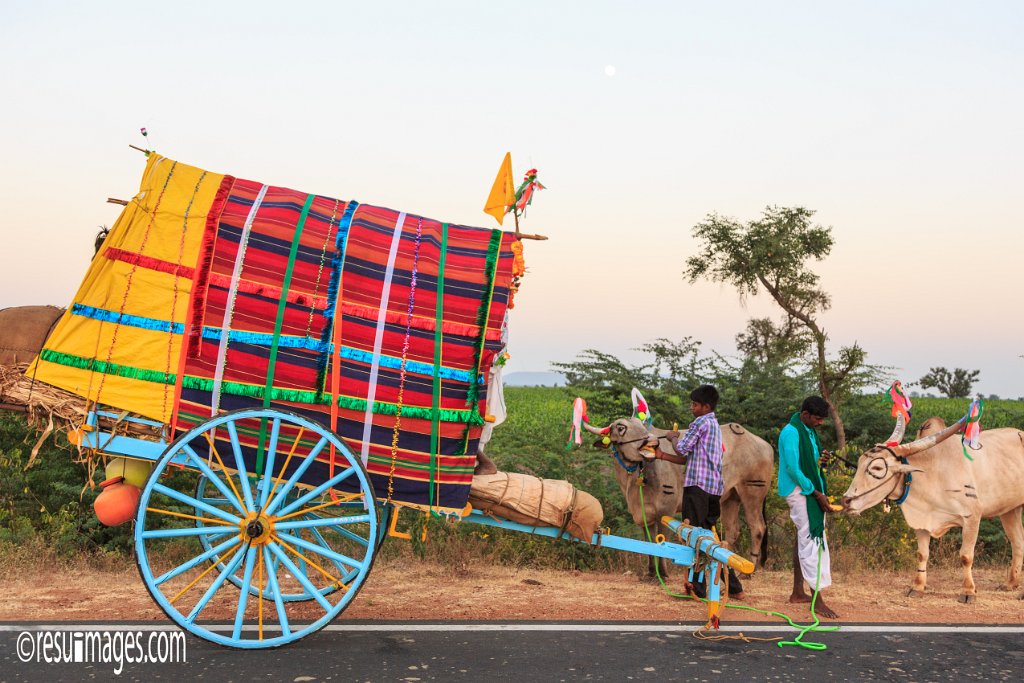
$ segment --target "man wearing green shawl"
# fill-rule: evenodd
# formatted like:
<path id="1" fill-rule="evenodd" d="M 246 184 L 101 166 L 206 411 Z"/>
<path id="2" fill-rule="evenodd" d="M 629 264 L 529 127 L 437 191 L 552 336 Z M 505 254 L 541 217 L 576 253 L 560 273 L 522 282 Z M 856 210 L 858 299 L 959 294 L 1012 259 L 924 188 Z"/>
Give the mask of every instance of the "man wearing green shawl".
<path id="1" fill-rule="evenodd" d="M 804 400 L 798 413 L 794 413 L 789 422 L 780 432 L 778 443 L 779 460 L 778 494 L 786 499 L 796 530 L 793 591 L 789 600 L 792 604 L 812 601 L 804 589 L 804 580 L 814 590 L 820 591 L 831 585 L 829 550 L 825 534 L 825 512 L 831 509 L 827 494 L 827 485 L 819 464 L 820 449 L 815 432 L 828 415 L 828 404 L 819 396 L 810 396 Z M 839 617 L 823 600 L 819 593 L 814 610 L 823 617 L 834 618 Z"/>

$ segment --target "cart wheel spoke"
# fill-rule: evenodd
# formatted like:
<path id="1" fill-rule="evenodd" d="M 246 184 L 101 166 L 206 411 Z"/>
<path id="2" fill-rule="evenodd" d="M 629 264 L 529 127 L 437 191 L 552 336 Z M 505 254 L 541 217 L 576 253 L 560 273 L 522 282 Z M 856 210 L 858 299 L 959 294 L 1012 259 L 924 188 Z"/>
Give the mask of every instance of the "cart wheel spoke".
<path id="1" fill-rule="evenodd" d="M 186 618 L 187 621 L 193 622 L 207 605 L 212 597 L 220 588 L 226 580 L 229 573 L 233 572 L 243 558 L 249 546 L 244 546 L 234 553 L 235 554 L 230 562 L 220 573 L 217 578 L 207 589 Z"/>
<path id="2" fill-rule="evenodd" d="M 232 452 L 236 466 L 236 470 L 245 503 L 245 507 L 249 510 L 254 509 L 253 498 L 244 461 L 243 455 L 238 436 L 236 427 L 234 422 L 227 422 L 227 429 Z"/>
<path id="3" fill-rule="evenodd" d="M 188 527 L 184 528 L 160 529 L 147 530 L 140 533 L 143 539 L 170 538 L 176 538 L 192 536 L 204 536 L 208 538 L 222 537 L 227 534 L 236 532 L 237 530 L 223 527 Z"/>
<path id="4" fill-rule="evenodd" d="M 280 505 L 293 490 L 295 485 L 302 477 L 308 468 L 316 459 L 328 442 L 327 437 L 322 437 L 315 446 L 311 449 L 310 453 L 295 470 L 292 475 L 281 487 L 274 495 L 266 507 L 268 514 L 273 514 Z"/>
<path id="5" fill-rule="evenodd" d="M 350 467 L 341 472 L 311 491 L 305 494 L 283 508 L 275 514 L 282 516 L 286 516 L 311 500 L 317 499 L 330 489 L 337 487 L 344 482 L 356 472 L 356 468 Z M 269 512 L 274 514 L 273 509 Z"/>
<path id="6" fill-rule="evenodd" d="M 184 504 L 206 512 L 223 520 L 233 524 L 237 524 L 242 520 L 237 516 L 233 515 L 219 508 L 204 503 L 187 494 L 181 493 L 164 485 L 156 482 L 153 486 L 153 492 L 162 494 L 167 497 Z"/>
<path id="7" fill-rule="evenodd" d="M 335 562 L 342 564 L 348 569 L 361 566 L 360 562 L 324 547 L 291 535 L 277 532 L 276 536 L 280 539 L 283 544 L 288 544 L 299 547 L 318 554 Z"/>
<path id="8" fill-rule="evenodd" d="M 318 529 L 314 528 L 309 530 L 316 539 L 318 544 L 325 548 L 330 548 L 330 545 Z M 344 572 L 343 577 L 343 582 L 347 584 L 350 579 L 346 578 L 351 572 L 351 568 L 340 564 L 332 560 L 332 562 L 338 570 Z M 364 540 L 354 535 L 361 546 Z"/>
<path id="9" fill-rule="evenodd" d="M 159 585 L 170 579 L 174 578 L 200 564 L 204 564 L 212 557 L 216 555 L 225 553 L 236 545 L 242 542 L 236 535 L 216 547 L 180 565 L 153 580 L 154 584 Z"/>
<path id="10" fill-rule="evenodd" d="M 259 495 L 258 508 L 263 511 L 267 506 L 267 502 L 271 488 L 273 484 L 273 478 L 275 459 L 280 434 L 281 422 L 280 418 L 274 418 L 272 422 L 269 445 L 268 444 L 265 456 L 266 460 L 262 467 L 262 471 L 256 473 L 261 476 L 260 482 L 257 488 Z"/>
<path id="11" fill-rule="evenodd" d="M 268 587 L 272 594 L 283 635 L 288 635 L 291 633 L 290 626 L 285 606 L 276 576 L 277 576 L 278 564 L 272 553 L 268 551 L 270 546 L 265 546 L 264 558 L 267 569 L 268 579 Z"/>
<path id="12" fill-rule="evenodd" d="M 278 544 L 271 542 L 267 547 L 270 552 L 278 559 L 280 563 L 290 571 L 293 575 L 325 610 L 325 611 L 330 612 L 332 608 L 331 604 L 321 595 L 319 591 L 285 554 L 280 548 Z"/>
<path id="13" fill-rule="evenodd" d="M 237 639 L 240 638 L 246 608 L 250 592 L 254 563 L 257 553 L 257 548 L 249 546 L 246 553 L 244 575 L 239 596 L 239 601 L 236 613 L 233 632 L 233 638 Z"/>
<path id="14" fill-rule="evenodd" d="M 314 519 L 290 519 L 286 521 L 280 521 L 275 524 L 275 529 L 303 529 L 326 526 L 337 526 L 349 524 L 364 524 L 369 522 L 369 515 L 364 514 L 345 517 L 322 518 L 318 517 Z"/>
<path id="15" fill-rule="evenodd" d="M 238 497 L 237 493 L 230 491 L 228 487 L 190 446 L 184 444 L 183 449 L 187 455 L 188 463 L 198 468 L 236 510 L 243 516 L 247 514 L 248 508 L 243 507 L 242 501 Z M 225 476 L 229 477 L 228 473 L 224 472 Z"/>

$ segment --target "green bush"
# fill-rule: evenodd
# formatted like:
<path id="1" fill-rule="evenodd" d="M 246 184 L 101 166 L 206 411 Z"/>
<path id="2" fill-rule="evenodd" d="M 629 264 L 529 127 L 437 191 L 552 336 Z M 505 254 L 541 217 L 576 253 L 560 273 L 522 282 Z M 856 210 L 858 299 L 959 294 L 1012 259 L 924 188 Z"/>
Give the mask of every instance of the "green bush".
<path id="1" fill-rule="evenodd" d="M 84 465 L 74 463 L 74 451 L 62 434 L 57 433 L 43 444 L 32 467 L 26 469 L 31 450 L 38 436 L 27 424 L 23 415 L 0 410 L 0 540 L 19 545 L 37 537 L 58 556 L 68 556 L 91 551 L 124 553 L 130 550 L 132 542 L 130 525 L 111 528 L 103 526 L 93 514 L 92 505 L 100 490 L 87 487 L 87 470 Z"/>

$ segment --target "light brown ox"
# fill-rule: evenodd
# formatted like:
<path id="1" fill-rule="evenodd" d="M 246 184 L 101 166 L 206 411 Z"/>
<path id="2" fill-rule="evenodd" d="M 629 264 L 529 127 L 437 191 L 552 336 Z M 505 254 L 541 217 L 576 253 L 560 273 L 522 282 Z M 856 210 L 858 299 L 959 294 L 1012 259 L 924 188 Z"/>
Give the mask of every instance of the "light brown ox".
<path id="1" fill-rule="evenodd" d="M 844 510 L 855 515 L 881 502 L 898 500 L 907 487 L 907 475 L 912 473 L 909 493 L 900 508 L 908 524 L 915 532 L 918 544 L 916 575 L 907 596 L 921 596 L 926 588 L 930 538 L 940 538 L 951 528 L 962 527 L 961 561 L 964 574 L 960 603 L 974 602 L 976 589 L 972 574 L 973 558 L 981 520 L 999 516 L 1012 548 L 1012 561 L 1002 591 L 1019 588 L 1024 548 L 1024 527 L 1021 522 L 1024 505 L 1024 432 L 1009 427 L 981 432 L 981 446 L 976 450 L 967 449 L 974 461 L 965 458 L 960 440 L 950 438 L 962 429 L 963 420 L 949 427 L 937 416 L 925 421 L 913 442 L 894 446 L 878 445 L 860 456 L 854 478 L 843 499 Z M 889 443 L 899 443 L 903 434 L 901 418 Z"/>
<path id="2" fill-rule="evenodd" d="M 659 533 L 668 534 L 659 521 L 664 516 L 674 516 L 682 511 L 685 466 L 659 458 L 659 452 L 675 453 L 675 440 L 670 441 L 665 435 L 667 430 L 648 428 L 638 418 L 622 418 L 601 429 L 584 423 L 587 430 L 602 437 L 606 435 L 623 462 L 615 463 L 615 475 L 634 521 L 642 529 L 648 529 L 652 538 Z M 739 509 L 741 505 L 751 534 L 751 560 L 762 567 L 767 557 L 767 529 L 764 510 L 765 501 L 774 470 L 774 452 L 771 445 L 734 422 L 721 425 L 725 450 L 723 461 L 724 492 L 720 502 L 725 543 L 734 548 L 739 535 Z M 639 483 L 640 464 L 644 479 L 642 507 Z M 654 576 L 654 557 L 649 564 L 649 575 Z M 667 570 L 664 561 L 659 566 L 663 576 Z M 595 446 L 606 446 L 599 440 Z"/>

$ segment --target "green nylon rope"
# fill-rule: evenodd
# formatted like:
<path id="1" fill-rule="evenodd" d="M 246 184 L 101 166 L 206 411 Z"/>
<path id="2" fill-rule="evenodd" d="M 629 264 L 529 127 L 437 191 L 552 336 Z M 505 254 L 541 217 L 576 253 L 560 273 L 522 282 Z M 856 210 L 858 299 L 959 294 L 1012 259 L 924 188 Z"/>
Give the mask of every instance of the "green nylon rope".
<path id="1" fill-rule="evenodd" d="M 442 326 L 443 318 L 444 274 L 446 263 L 446 258 L 449 223 L 443 223 L 440 248 L 435 311 L 434 368 L 434 380 L 432 398 L 432 408 L 428 504 L 432 514 L 439 517 L 442 515 L 433 511 L 436 470 L 438 451 L 440 412 L 440 399 L 442 378 L 439 370 L 441 366 L 443 334 Z"/>
<path id="2" fill-rule="evenodd" d="M 813 650 L 824 650 L 828 648 L 824 643 L 812 642 L 803 642 L 803 637 L 809 632 L 817 632 L 836 631 L 840 627 L 819 627 L 820 620 L 815 611 L 816 600 L 819 593 L 821 561 L 824 544 L 824 537 L 818 545 L 818 551 L 815 590 L 814 590 L 811 603 L 811 613 L 814 618 L 813 623 L 801 629 L 799 634 L 791 641 L 781 641 L 776 644 L 780 647 L 791 646 L 798 646 Z"/>
<path id="3" fill-rule="evenodd" d="M 780 647 L 794 645 L 813 650 L 824 650 L 828 648 L 824 643 L 804 642 L 802 639 L 807 632 L 827 632 L 839 630 L 839 626 L 820 626 L 820 620 L 813 610 L 819 590 L 815 588 L 811 604 L 811 612 L 815 619 L 813 623 L 807 626 L 802 626 L 796 623 L 787 615 L 783 613 L 756 608 L 749 606 L 726 603 L 723 607 L 754 612 L 777 617 L 784 620 L 793 628 L 800 631 L 793 641 L 781 641 L 776 644 Z M 673 592 L 668 586 L 660 573 L 660 563 L 656 560 L 654 564 L 656 576 L 666 594 L 675 598 L 696 600 L 707 603 L 707 599 Z M 644 528 L 648 542 L 653 542 L 651 534 L 645 516 L 644 521 Z M 638 485 L 639 490 L 641 509 L 645 509 L 643 497 L 643 484 L 641 480 Z M 816 581 L 816 587 L 820 582 L 820 565 L 822 550 L 819 545 L 818 566 L 818 577 Z"/>

